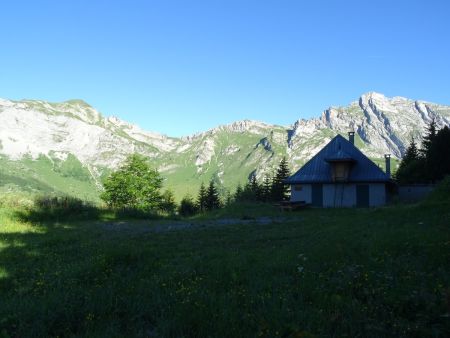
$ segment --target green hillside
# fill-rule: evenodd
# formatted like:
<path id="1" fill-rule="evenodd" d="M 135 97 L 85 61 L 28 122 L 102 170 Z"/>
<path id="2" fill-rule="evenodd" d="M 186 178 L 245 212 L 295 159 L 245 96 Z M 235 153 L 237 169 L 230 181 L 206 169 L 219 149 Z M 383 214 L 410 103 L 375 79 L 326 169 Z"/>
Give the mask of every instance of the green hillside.
<path id="1" fill-rule="evenodd" d="M 87 200 L 96 202 L 99 201 L 99 193 L 94 180 L 86 167 L 81 164 L 73 155 L 69 155 L 67 160 L 63 161 L 42 156 L 37 159 L 25 158 L 18 161 L 13 161 L 0 156 L 0 191 L 3 193 L 20 191 L 35 194 L 64 194 L 78 197 Z"/>

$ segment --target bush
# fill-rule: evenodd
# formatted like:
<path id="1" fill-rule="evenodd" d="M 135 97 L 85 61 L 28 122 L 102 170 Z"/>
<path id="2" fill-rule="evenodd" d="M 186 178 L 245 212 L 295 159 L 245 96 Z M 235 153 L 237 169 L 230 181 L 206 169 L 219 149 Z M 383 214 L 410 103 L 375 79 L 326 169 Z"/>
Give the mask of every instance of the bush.
<path id="1" fill-rule="evenodd" d="M 430 193 L 424 202 L 426 204 L 446 204 L 450 203 L 450 175 L 444 178 L 437 186 L 434 191 Z"/>
<path id="2" fill-rule="evenodd" d="M 198 212 L 198 208 L 197 208 L 196 204 L 190 196 L 188 195 L 183 198 L 181 202 L 178 210 L 180 215 L 186 217 L 192 216 Z"/>
<path id="3" fill-rule="evenodd" d="M 58 219 L 61 217 L 65 218 L 70 217 L 71 219 L 90 218 L 97 218 L 100 211 L 96 206 L 89 202 L 70 196 L 36 196 L 32 204 L 26 208 L 17 211 L 17 215 L 21 218 L 28 221 L 36 221 Z"/>
<path id="4" fill-rule="evenodd" d="M 167 190 L 162 194 L 159 209 L 163 212 L 167 213 L 168 214 L 173 214 L 175 211 L 177 207 L 174 196 L 173 192 L 171 190 Z"/>

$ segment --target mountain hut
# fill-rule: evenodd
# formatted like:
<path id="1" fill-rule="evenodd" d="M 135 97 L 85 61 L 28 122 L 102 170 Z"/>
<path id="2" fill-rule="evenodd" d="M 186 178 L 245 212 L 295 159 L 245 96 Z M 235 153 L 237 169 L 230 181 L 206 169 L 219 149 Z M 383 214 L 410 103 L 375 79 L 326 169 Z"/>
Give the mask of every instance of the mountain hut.
<path id="1" fill-rule="evenodd" d="M 386 167 L 386 172 L 382 171 L 378 166 L 361 152 L 354 144 L 354 132 L 349 132 L 349 141 L 340 135 L 335 137 L 311 159 L 293 175 L 284 182 L 291 186 L 291 202 L 301 202 L 318 207 L 373 207 L 385 205 L 387 201 L 388 189 L 390 182 L 390 155 L 385 155 Z"/>

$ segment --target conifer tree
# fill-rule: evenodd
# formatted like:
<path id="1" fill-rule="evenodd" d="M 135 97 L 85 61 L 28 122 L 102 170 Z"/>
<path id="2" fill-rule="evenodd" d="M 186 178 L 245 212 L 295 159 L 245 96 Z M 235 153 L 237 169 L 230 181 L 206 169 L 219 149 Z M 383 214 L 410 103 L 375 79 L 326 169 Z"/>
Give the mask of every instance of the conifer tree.
<path id="1" fill-rule="evenodd" d="M 199 212 L 203 212 L 206 211 L 207 192 L 203 182 L 202 182 L 200 187 L 197 199 L 197 208 Z"/>
<path id="2" fill-rule="evenodd" d="M 396 173 L 395 174 L 395 178 L 401 183 L 413 183 L 422 182 L 426 181 L 425 168 L 425 161 L 423 156 L 421 156 L 421 152 L 419 151 L 413 137 L 410 144 L 408 147 Z"/>
<path id="3" fill-rule="evenodd" d="M 419 151 L 413 139 L 408 147 L 395 175 L 398 183 L 424 183 L 435 182 L 443 179 L 446 175 L 450 175 L 450 128 L 447 126 L 437 131 L 437 124 L 434 117 L 427 128 L 426 133 L 423 138 L 422 147 Z"/>
<path id="4" fill-rule="evenodd" d="M 233 202 L 233 196 L 230 191 L 230 190 L 227 189 L 225 195 L 225 206 L 230 206 Z"/>
<path id="5" fill-rule="evenodd" d="M 290 172 L 287 161 L 285 157 L 283 157 L 275 174 L 272 181 L 272 200 L 278 201 L 287 200 L 289 196 L 289 186 L 283 183 L 290 175 Z"/>
<path id="6" fill-rule="evenodd" d="M 243 195 L 243 189 L 241 184 L 239 183 L 236 189 L 234 196 L 235 201 L 242 201 Z"/>
<path id="7" fill-rule="evenodd" d="M 433 181 L 438 181 L 444 178 L 445 176 L 450 175 L 450 127 L 446 126 L 438 131 L 434 139 L 431 147 L 430 156 L 432 156 L 430 162 L 434 165 L 433 170 L 434 177 L 432 177 Z"/>
<path id="8" fill-rule="evenodd" d="M 427 128 L 427 130 L 422 142 L 422 147 L 421 151 L 424 157 L 428 157 L 430 150 L 431 152 L 432 144 L 433 142 L 436 137 L 437 133 L 437 124 L 435 118 L 433 117 L 430 123 Z"/>
<path id="9" fill-rule="evenodd" d="M 430 181 L 434 182 L 439 174 L 438 173 L 439 160 L 440 156 L 436 151 L 436 147 L 433 146 L 435 142 L 437 135 L 437 124 L 434 116 L 427 128 L 426 134 L 423 138 L 421 152 L 425 161 L 425 165 L 426 167 L 423 173 L 424 178 L 426 178 Z"/>
<path id="10" fill-rule="evenodd" d="M 207 211 L 209 211 L 220 208 L 221 207 L 221 203 L 218 192 L 213 180 L 211 180 L 206 194 L 206 200 L 205 207 Z"/>
<path id="11" fill-rule="evenodd" d="M 271 192 L 272 184 L 270 176 L 267 174 L 266 174 L 263 181 L 262 188 L 262 193 L 263 201 L 267 202 L 271 200 Z"/>
<path id="12" fill-rule="evenodd" d="M 251 195 L 251 199 L 254 201 L 262 201 L 262 190 L 261 186 L 257 180 L 256 177 L 256 175 L 252 175 L 251 180 L 250 178 L 249 186 Z"/>

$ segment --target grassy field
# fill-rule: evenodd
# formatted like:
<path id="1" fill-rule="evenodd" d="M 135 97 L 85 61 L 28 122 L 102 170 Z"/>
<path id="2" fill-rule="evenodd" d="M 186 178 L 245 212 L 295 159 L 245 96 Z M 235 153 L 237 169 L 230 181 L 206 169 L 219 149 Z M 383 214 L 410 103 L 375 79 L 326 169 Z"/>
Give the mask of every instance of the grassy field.
<path id="1" fill-rule="evenodd" d="M 101 213 L 91 219 L 69 216 L 39 221 L 21 206 L 4 206 L 0 208 L 0 337 L 88 336 L 93 337 L 294 337 L 444 337 L 450 335 L 450 206 L 446 202 L 372 209 L 323 210 L 312 209 L 290 214 L 279 214 L 277 210 L 266 206 L 245 206 L 187 220 L 117 220 L 112 214 Z M 183 222 L 192 226 L 179 230 L 170 225 L 174 222 Z M 222 223 L 213 221 L 228 217 L 233 221 Z M 263 223 L 257 220 L 263 215 L 268 215 Z"/>

